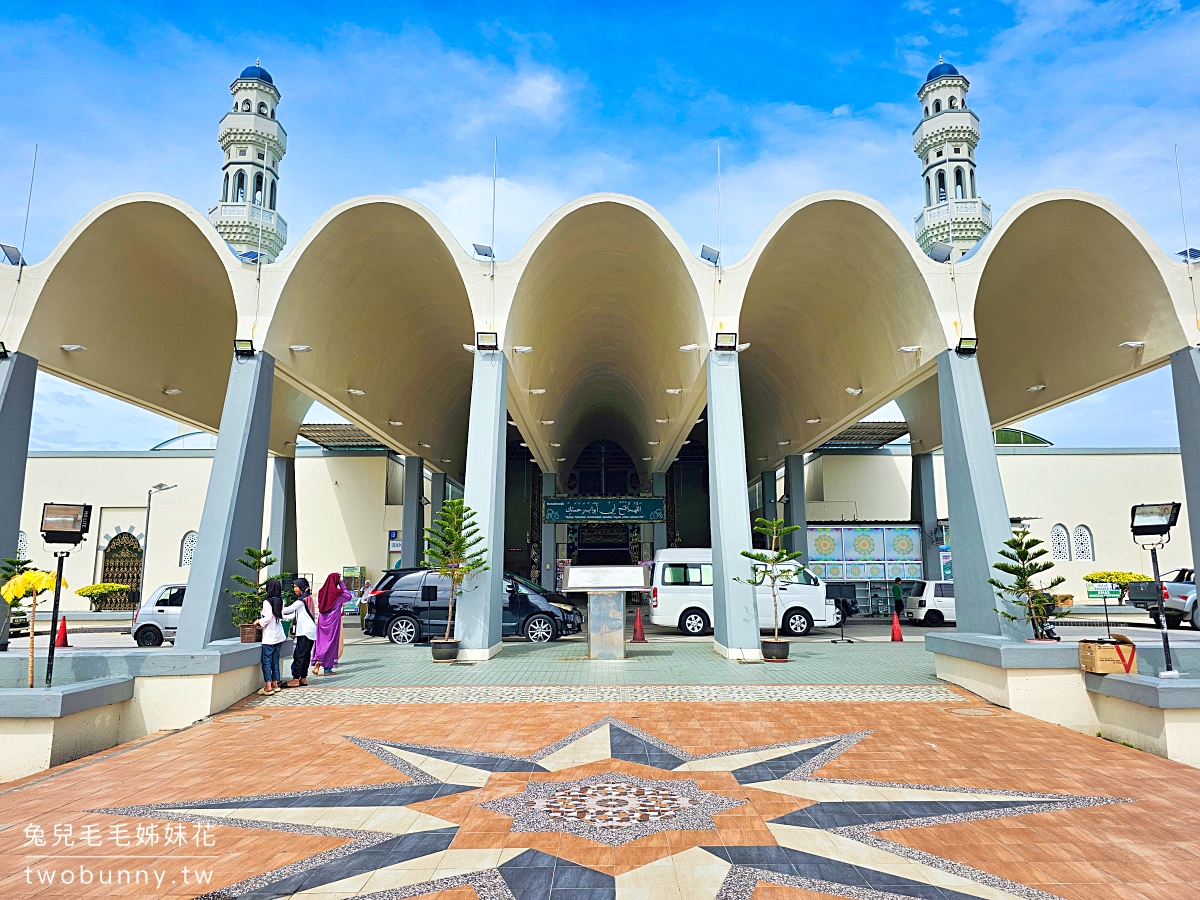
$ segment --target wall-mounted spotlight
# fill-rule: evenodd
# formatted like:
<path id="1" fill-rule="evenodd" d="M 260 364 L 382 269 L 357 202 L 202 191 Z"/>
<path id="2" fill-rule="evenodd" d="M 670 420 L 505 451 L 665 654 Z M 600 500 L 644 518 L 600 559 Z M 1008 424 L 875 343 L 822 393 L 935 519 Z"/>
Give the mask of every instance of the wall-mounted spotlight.
<path id="1" fill-rule="evenodd" d="M 388 423 L 390 426 L 397 427 L 403 426 L 403 422 L 399 420 L 388 420 Z"/>
<path id="2" fill-rule="evenodd" d="M 555 424 L 555 420 L 540 420 L 540 423 L 545 426 L 551 426 Z"/>
<path id="3" fill-rule="evenodd" d="M 564 457 L 555 457 L 555 461 L 557 462 L 561 462 L 566 460 L 566 458 Z"/>
<path id="4" fill-rule="evenodd" d="M 420 441 L 418 441 L 418 446 L 424 448 L 431 448 L 431 445 L 427 443 Z"/>
<path id="5" fill-rule="evenodd" d="M 513 352 L 520 354 L 526 354 L 532 352 L 532 346 L 523 345 L 513 346 Z"/>
<path id="6" fill-rule="evenodd" d="M 669 422 L 669 419 L 665 418 L 656 418 L 655 420 L 656 424 L 665 424 Z"/>
<path id="7" fill-rule="evenodd" d="M 1119 348 L 1140 349 L 1145 346 L 1145 341 L 1126 341 L 1119 344 Z"/>
<path id="8" fill-rule="evenodd" d="M 1045 384 L 1037 384 L 1033 385 L 1026 389 L 1027 392 L 1039 392 L 1045 390 L 1046 386 Z"/>
<path id="9" fill-rule="evenodd" d="M 646 442 L 651 446 L 656 446 L 660 444 L 662 442 L 655 440 L 654 440 Z"/>
<path id="10" fill-rule="evenodd" d="M 921 349 L 920 345 L 912 345 L 908 346 L 903 346 L 898 348 L 898 352 L 905 353 L 918 353 Z"/>
<path id="11" fill-rule="evenodd" d="M 310 352 L 314 349 L 309 345 L 301 344 L 289 345 L 289 350 L 294 353 L 305 353 Z"/>
<path id="12" fill-rule="evenodd" d="M 354 396 L 364 396 L 366 392 L 360 389 L 352 388 L 348 388 L 347 393 Z"/>
<path id="13" fill-rule="evenodd" d="M 166 388 L 168 389 L 163 389 L 162 394 L 169 396 L 176 396 L 181 394 L 183 390 L 176 388 Z"/>
<path id="14" fill-rule="evenodd" d="M 475 349 L 482 351 L 496 351 L 498 348 L 498 333 L 492 332 L 476 332 L 476 338 Z"/>
<path id="15" fill-rule="evenodd" d="M 452 460 L 448 458 L 443 458 L 439 461 L 444 464 L 447 464 L 452 462 Z"/>
<path id="16" fill-rule="evenodd" d="M 529 392 L 531 395 L 535 395 L 539 396 L 545 394 L 547 390 L 538 388 L 540 389 L 530 389 Z"/>
<path id="17" fill-rule="evenodd" d="M 253 357 L 256 352 L 252 340 L 248 339 L 234 339 L 234 347 L 235 357 L 242 358 Z"/>
<path id="18" fill-rule="evenodd" d="M 784 440 L 776 442 L 778 443 L 776 444 L 781 447 L 787 446 L 790 444 L 790 440 Z"/>
<path id="19" fill-rule="evenodd" d="M 550 442 L 549 446 L 554 447 L 552 448 L 557 448 L 561 447 L 561 443 L 554 442 Z"/>
<path id="20" fill-rule="evenodd" d="M 954 351 L 961 356 L 973 356 L 977 353 L 979 342 L 978 338 L 970 337 L 961 337 Z"/>
<path id="21" fill-rule="evenodd" d="M 59 347 L 64 351 L 69 353 L 82 352 L 87 350 L 87 347 L 77 344 L 63 344 Z"/>
<path id="22" fill-rule="evenodd" d="M 700 344 L 692 343 L 680 346 L 679 349 L 682 352 L 697 352 L 700 348 Z"/>
<path id="23" fill-rule="evenodd" d="M 666 393 L 670 395 L 680 395 L 682 392 L 682 388 L 673 388 L 671 389 L 666 389 Z"/>
<path id="24" fill-rule="evenodd" d="M 820 424 L 822 420 L 818 417 L 819 418 L 810 418 L 806 420 L 806 424 Z"/>
<path id="25" fill-rule="evenodd" d="M 718 332 L 715 338 L 714 349 L 718 351 L 731 352 L 735 352 L 738 344 L 736 332 Z"/>
<path id="26" fill-rule="evenodd" d="M 863 393 L 863 388 L 845 387 L 845 392 L 853 396 L 857 396 Z"/>
<path id="27" fill-rule="evenodd" d="M 757 461 L 767 461 L 768 457 L 763 456 L 757 458 Z"/>
<path id="28" fill-rule="evenodd" d="M 700 253 L 701 258 L 705 261 L 713 265 L 719 265 L 720 256 L 720 252 L 706 244 L 703 244 Z"/>
<path id="29" fill-rule="evenodd" d="M 652 461 L 654 457 L 650 456 L 642 457 L 643 462 L 644 461 Z"/>
<path id="30" fill-rule="evenodd" d="M 520 446 L 527 449 L 528 445 L 526 442 L 520 442 L 519 446 Z"/>

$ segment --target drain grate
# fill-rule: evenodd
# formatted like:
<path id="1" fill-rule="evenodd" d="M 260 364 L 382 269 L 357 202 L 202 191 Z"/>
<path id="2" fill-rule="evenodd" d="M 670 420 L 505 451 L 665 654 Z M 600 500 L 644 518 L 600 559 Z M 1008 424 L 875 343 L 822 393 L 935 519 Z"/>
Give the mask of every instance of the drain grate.
<path id="1" fill-rule="evenodd" d="M 995 709 L 972 707 L 966 708 L 957 708 L 945 709 L 944 711 L 956 716 L 971 717 L 1004 717 L 1005 713 Z"/>
<path id="2" fill-rule="evenodd" d="M 450 663 L 453 666 L 473 666 L 477 663 L 465 661 L 454 661 Z"/>

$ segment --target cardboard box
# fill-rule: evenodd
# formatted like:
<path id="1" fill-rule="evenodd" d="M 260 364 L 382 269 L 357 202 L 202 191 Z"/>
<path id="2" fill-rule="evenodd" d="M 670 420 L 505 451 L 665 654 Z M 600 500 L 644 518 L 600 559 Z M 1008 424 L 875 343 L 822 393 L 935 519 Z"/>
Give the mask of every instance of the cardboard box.
<path id="1" fill-rule="evenodd" d="M 1138 673 L 1136 647 L 1130 639 L 1124 635 L 1114 633 L 1111 640 L 1107 639 L 1085 640 L 1079 642 L 1079 651 L 1080 667 L 1083 671 L 1101 674 L 1121 673 L 1134 674 Z"/>

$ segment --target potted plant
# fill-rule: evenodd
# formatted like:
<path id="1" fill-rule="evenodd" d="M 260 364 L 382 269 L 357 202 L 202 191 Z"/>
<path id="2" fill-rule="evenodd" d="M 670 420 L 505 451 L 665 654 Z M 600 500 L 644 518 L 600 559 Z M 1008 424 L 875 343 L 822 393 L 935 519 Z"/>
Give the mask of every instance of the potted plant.
<path id="1" fill-rule="evenodd" d="M 1005 583 L 991 577 L 989 584 L 996 588 L 998 599 L 1018 609 L 1016 614 L 1003 607 L 994 610 L 1007 621 L 1028 623 L 1034 636 L 1026 640 L 1031 642 L 1058 641 L 1050 622 L 1067 614 L 1065 610 L 1059 610 L 1050 592 L 1067 580 L 1061 576 L 1056 576 L 1043 585 L 1036 582 L 1035 577 L 1054 568 L 1054 562 L 1042 559 L 1047 553 L 1040 539 L 1031 536 L 1026 528 L 1014 533 L 999 552 L 1007 561 L 993 564 L 993 568 L 1011 576 L 1011 583 Z"/>
<path id="2" fill-rule="evenodd" d="M 254 643 L 261 640 L 261 630 L 256 623 L 262 613 L 262 605 L 266 597 L 266 585 L 261 580 L 261 571 L 276 562 L 269 549 L 257 549 L 248 546 L 244 551 L 245 557 L 237 561 L 253 573 L 253 578 L 237 573 L 231 574 L 231 580 L 240 585 L 242 589 L 228 589 L 225 591 L 235 597 L 231 609 L 232 623 L 239 628 L 241 643 Z"/>
<path id="3" fill-rule="evenodd" d="M 116 583 L 99 583 L 79 588 L 75 594 L 88 599 L 91 611 L 97 612 L 109 609 L 120 609 L 123 601 L 128 599 L 129 586 Z"/>
<path id="4" fill-rule="evenodd" d="M 37 598 L 43 592 L 54 589 L 57 580 L 54 573 L 25 567 L 17 566 L 20 570 L 6 579 L 0 590 L 0 596 L 8 605 L 25 598 L 31 598 L 31 609 L 29 615 L 29 643 L 28 686 L 32 689 L 34 682 L 34 647 Z M 68 587 L 65 578 L 62 582 L 62 587 Z"/>
<path id="5" fill-rule="evenodd" d="M 765 583 L 770 585 L 773 607 L 774 634 L 772 639 L 762 639 L 761 646 L 764 660 L 783 662 L 788 660 L 790 642 L 779 637 L 778 588 L 799 582 L 800 566 L 796 563 L 803 557 L 801 552 L 784 550 L 781 545 L 782 538 L 799 530 L 801 526 L 787 526 L 782 519 L 772 519 L 756 518 L 753 531 L 765 535 L 769 542 L 768 549 L 764 551 L 750 550 L 741 551 L 742 556 L 752 560 L 750 579 L 734 578 L 739 582 L 757 587 Z"/>
<path id="6" fill-rule="evenodd" d="M 452 637 L 455 614 L 455 603 L 460 588 L 466 579 L 488 570 L 486 563 L 487 548 L 480 548 L 483 539 L 474 520 L 475 512 L 460 499 L 452 499 L 444 502 L 432 524 L 427 530 L 428 546 L 426 557 L 431 568 L 437 575 L 450 581 L 450 590 L 446 632 L 442 638 L 431 640 L 433 660 L 440 662 L 448 662 L 458 658 L 459 640 Z"/>

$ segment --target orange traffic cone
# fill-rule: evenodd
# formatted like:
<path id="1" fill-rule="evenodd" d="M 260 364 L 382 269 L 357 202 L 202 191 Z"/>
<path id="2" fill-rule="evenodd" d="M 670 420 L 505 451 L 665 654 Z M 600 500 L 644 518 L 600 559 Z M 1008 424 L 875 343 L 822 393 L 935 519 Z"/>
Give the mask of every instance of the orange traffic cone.
<path id="1" fill-rule="evenodd" d="M 70 647 L 68 640 L 67 625 L 65 615 L 60 621 L 58 631 L 55 640 L 55 647 Z"/>
<path id="2" fill-rule="evenodd" d="M 891 642 L 903 642 L 903 638 L 900 623 L 898 618 L 898 614 L 894 611 L 893 615 L 891 637 Z"/>
<path id="3" fill-rule="evenodd" d="M 639 606 L 636 611 L 633 636 L 630 643 L 646 643 L 642 619 L 641 609 Z"/>

